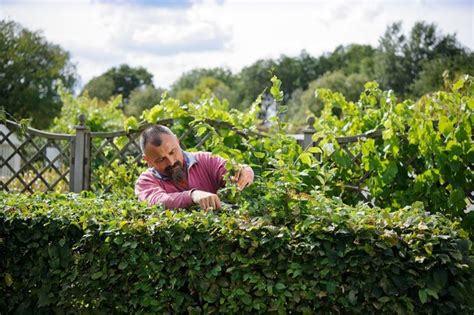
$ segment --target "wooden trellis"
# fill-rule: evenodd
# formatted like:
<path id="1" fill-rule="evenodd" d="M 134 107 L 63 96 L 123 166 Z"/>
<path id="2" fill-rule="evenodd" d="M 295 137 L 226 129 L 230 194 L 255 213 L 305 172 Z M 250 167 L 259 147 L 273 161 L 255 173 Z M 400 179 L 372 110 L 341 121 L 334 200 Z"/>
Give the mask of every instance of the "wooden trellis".
<path id="1" fill-rule="evenodd" d="M 7 150 L 2 150 L 2 155 L 0 158 L 0 168 L 3 175 L 0 179 L 0 189 L 10 191 L 27 192 L 32 193 L 38 190 L 50 191 L 57 190 L 66 190 L 70 187 L 70 167 L 74 165 L 71 153 L 75 143 L 74 136 L 70 135 L 50 133 L 31 128 L 24 130 L 20 125 L 10 121 L 5 121 L 4 128 L 0 129 L 0 145 L 10 148 Z"/>

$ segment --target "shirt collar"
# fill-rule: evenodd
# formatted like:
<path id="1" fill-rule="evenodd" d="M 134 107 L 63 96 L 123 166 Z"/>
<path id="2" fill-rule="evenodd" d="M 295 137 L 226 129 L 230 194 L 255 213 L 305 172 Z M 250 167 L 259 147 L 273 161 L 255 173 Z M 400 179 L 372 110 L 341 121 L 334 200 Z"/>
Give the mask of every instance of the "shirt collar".
<path id="1" fill-rule="evenodd" d="M 195 156 L 191 153 L 183 150 L 182 152 L 186 167 L 187 171 L 189 172 L 190 167 L 198 162 Z M 167 176 L 160 174 L 156 169 L 152 167 L 151 170 L 152 174 L 157 178 L 161 180 L 169 180 L 171 179 Z"/>

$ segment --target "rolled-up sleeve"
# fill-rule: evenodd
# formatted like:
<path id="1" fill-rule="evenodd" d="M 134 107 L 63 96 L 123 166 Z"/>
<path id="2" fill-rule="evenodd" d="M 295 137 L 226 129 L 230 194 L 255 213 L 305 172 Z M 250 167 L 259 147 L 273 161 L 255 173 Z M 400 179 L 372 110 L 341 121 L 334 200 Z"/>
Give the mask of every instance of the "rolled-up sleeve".
<path id="1" fill-rule="evenodd" d="M 137 181 L 135 187 L 135 193 L 140 201 L 147 201 L 148 205 L 164 205 L 168 209 L 184 208 L 188 208 L 193 205 L 191 194 L 192 190 L 189 190 L 181 192 L 167 193 L 163 187 L 157 182 L 147 174 L 142 174 Z"/>
<path id="2" fill-rule="evenodd" d="M 226 160 L 221 157 L 217 155 L 211 155 L 210 153 L 206 153 L 201 156 L 200 162 L 205 164 L 205 168 L 209 171 L 209 175 L 212 179 L 214 187 L 216 191 L 220 188 L 225 186 L 224 176 L 227 172 L 227 169 L 225 168 Z"/>

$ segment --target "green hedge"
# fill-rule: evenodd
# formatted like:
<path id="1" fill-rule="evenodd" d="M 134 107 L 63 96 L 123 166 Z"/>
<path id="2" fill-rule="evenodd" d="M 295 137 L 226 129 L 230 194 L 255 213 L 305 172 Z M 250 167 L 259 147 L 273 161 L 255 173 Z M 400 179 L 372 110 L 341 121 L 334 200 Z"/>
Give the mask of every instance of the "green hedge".
<path id="1" fill-rule="evenodd" d="M 193 211 L 166 211 L 124 199 L 83 194 L 22 196 L 0 193 L 0 271 L 2 278 L 0 289 L 0 307 L 1 313 L 145 313 L 307 313 L 338 314 L 342 313 L 429 314 L 437 313 L 468 314 L 474 311 L 473 249 L 466 233 L 442 215 L 428 215 L 418 204 L 393 212 L 362 206 L 350 207 L 335 199 L 328 199 L 316 194 L 300 196 L 303 201 L 294 206 L 292 217 L 283 225 L 276 224 L 271 215 L 252 217 L 241 211 L 224 210 L 216 213 Z"/>

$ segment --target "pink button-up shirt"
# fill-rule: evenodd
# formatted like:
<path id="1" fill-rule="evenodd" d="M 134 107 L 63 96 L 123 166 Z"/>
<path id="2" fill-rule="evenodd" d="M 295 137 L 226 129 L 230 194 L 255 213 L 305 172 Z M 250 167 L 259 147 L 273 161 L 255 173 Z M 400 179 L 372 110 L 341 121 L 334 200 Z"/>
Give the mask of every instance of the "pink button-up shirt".
<path id="1" fill-rule="evenodd" d="M 188 174 L 188 190 L 184 190 L 176 185 L 168 178 L 158 173 L 154 168 L 150 168 L 140 175 L 135 185 L 135 193 L 141 201 L 147 200 L 148 205 L 162 204 L 169 209 L 190 207 L 193 203 L 190 192 L 194 189 L 201 190 L 212 193 L 216 193 L 218 189 L 225 185 L 223 177 L 227 170 L 225 168 L 226 161 L 222 158 L 218 156 L 214 156 L 206 152 L 200 152 L 192 153 L 183 151 L 183 154 Z"/>

